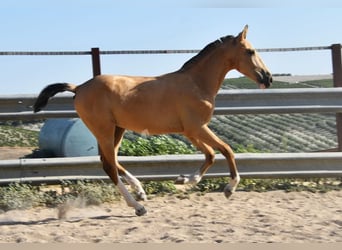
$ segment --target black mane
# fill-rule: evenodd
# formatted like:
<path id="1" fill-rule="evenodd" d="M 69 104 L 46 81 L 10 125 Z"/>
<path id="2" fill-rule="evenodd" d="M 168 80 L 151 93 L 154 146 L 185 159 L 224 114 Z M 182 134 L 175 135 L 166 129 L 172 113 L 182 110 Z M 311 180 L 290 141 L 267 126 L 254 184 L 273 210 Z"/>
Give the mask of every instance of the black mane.
<path id="1" fill-rule="evenodd" d="M 206 56 L 223 43 L 224 43 L 229 40 L 229 41 L 235 37 L 230 35 L 229 35 L 216 40 L 206 46 L 196 55 L 183 64 L 182 68 L 180 69 L 183 70 L 187 69 L 190 67 L 194 64 L 201 60 L 202 58 Z"/>

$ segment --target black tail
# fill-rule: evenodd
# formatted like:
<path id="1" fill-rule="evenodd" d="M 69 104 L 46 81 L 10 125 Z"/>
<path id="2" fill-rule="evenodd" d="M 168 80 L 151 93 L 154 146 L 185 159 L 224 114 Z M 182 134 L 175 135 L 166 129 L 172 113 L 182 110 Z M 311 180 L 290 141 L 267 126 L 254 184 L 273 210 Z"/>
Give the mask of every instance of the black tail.
<path id="1" fill-rule="evenodd" d="M 38 112 L 47 105 L 49 98 L 60 92 L 69 91 L 75 93 L 77 86 L 72 84 L 64 83 L 56 83 L 58 84 L 53 84 L 49 85 L 42 90 L 37 99 L 33 107 L 34 107 L 34 111 L 35 113 Z"/>

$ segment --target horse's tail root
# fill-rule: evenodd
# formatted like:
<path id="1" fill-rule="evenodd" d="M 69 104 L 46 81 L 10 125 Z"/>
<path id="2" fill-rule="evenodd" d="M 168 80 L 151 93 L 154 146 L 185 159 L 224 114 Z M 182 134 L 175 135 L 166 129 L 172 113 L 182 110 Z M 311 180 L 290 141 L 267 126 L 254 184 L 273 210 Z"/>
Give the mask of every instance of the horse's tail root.
<path id="1" fill-rule="evenodd" d="M 57 84 L 53 84 L 49 85 L 42 90 L 33 106 L 35 114 L 37 112 L 38 112 L 47 105 L 49 98 L 53 97 L 55 95 L 60 92 L 69 91 L 75 93 L 76 91 L 77 86 L 72 84 L 66 83 L 55 83 Z"/>

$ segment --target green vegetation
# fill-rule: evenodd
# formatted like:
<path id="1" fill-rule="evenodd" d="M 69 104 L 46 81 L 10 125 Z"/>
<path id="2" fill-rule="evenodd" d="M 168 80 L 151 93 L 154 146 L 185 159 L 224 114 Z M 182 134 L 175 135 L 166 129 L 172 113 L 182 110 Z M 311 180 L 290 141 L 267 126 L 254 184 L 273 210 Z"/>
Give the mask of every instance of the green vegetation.
<path id="1" fill-rule="evenodd" d="M 38 147 L 38 136 L 39 132 L 20 128 L 8 125 L 0 125 L 0 145 L 1 147 L 5 146 L 10 147 Z"/>
<path id="2" fill-rule="evenodd" d="M 246 179 L 242 178 L 238 186 L 237 191 L 253 192 L 262 192 L 278 190 L 282 190 L 288 192 L 308 191 L 311 192 L 320 192 L 322 193 L 334 190 L 342 190 L 342 178 L 319 178 L 297 179 L 293 178 L 287 179 Z M 229 180 L 228 178 L 217 178 L 213 179 L 205 179 L 193 187 L 192 191 L 205 192 L 222 192 Z"/>
<path id="3" fill-rule="evenodd" d="M 68 181 L 55 186 L 45 186 L 47 185 L 34 186 L 27 184 L 13 183 L 8 186 L 0 187 L 0 210 L 6 211 L 16 209 L 27 209 L 38 206 L 53 207 L 59 207 L 66 204 L 72 204 L 80 206 L 97 205 L 107 202 L 114 202 L 121 199 L 115 186 L 111 183 L 106 183 L 102 181 L 75 181 L 77 182 Z M 306 191 L 311 192 L 325 192 L 342 189 L 342 178 L 328 179 L 314 178 L 316 179 L 242 179 L 238 187 L 238 192 L 244 191 L 248 192 L 252 191 L 257 192 L 262 192 L 274 190 L 282 190 L 286 192 Z M 143 186 L 150 200 L 155 196 L 174 195 L 180 199 L 187 199 L 191 193 L 202 195 L 208 192 L 222 192 L 225 186 L 228 182 L 228 178 L 217 178 L 215 179 L 205 179 L 195 186 L 189 186 L 185 191 L 178 190 L 172 181 L 168 181 L 158 182 L 154 181 L 144 182 Z"/>
<path id="4" fill-rule="evenodd" d="M 134 156 L 160 155 L 173 154 L 190 154 L 196 152 L 195 148 L 193 146 L 182 141 L 165 135 L 155 136 L 141 137 L 137 135 L 131 134 L 125 137 L 122 142 L 121 146 L 119 150 L 119 155 Z"/>
<path id="5" fill-rule="evenodd" d="M 13 183 L 8 186 L 0 188 L 0 210 L 24 209 L 34 207 L 42 204 L 42 196 L 39 192 L 38 188 L 23 184 Z"/>
<path id="6" fill-rule="evenodd" d="M 112 202 L 120 199 L 117 190 L 113 184 L 108 184 L 101 181 L 100 182 L 90 181 L 81 181 L 73 182 L 69 181 L 67 182 L 62 182 L 61 185 L 55 186 L 45 186 L 47 185 L 34 186 L 27 184 L 13 183 L 7 186 L 0 187 L 0 210 L 27 209 L 39 206 L 56 207 L 69 201 L 73 201 L 77 200 L 82 202 L 84 206 L 91 205 L 99 205 L 105 202 Z"/>
<path id="7" fill-rule="evenodd" d="M 173 181 L 148 181 L 143 183 L 143 187 L 147 195 L 154 195 L 159 194 L 157 195 L 173 194 L 178 193 Z"/>

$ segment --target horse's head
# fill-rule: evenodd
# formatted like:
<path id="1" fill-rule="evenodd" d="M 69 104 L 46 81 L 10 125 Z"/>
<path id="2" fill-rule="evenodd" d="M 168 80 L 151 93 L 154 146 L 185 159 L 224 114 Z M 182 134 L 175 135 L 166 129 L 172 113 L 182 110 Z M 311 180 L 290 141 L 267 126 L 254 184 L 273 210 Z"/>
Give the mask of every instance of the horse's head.
<path id="1" fill-rule="evenodd" d="M 253 47 L 250 42 L 246 41 L 247 30 L 248 32 L 248 26 L 246 25 L 243 30 L 239 35 L 234 38 L 234 44 L 236 53 L 235 56 L 235 69 L 259 84 L 260 88 L 267 88 L 271 86 L 272 80 L 272 76 L 271 74 L 257 52 Z"/>

